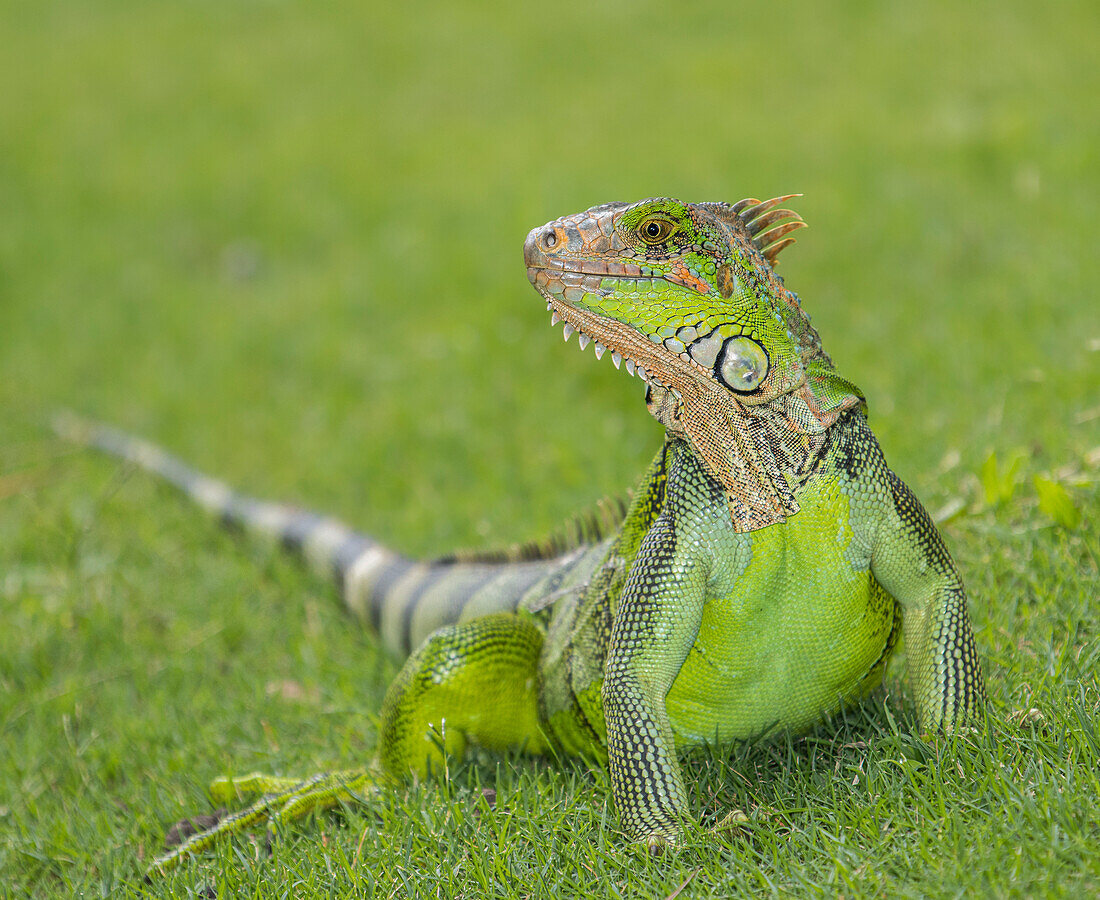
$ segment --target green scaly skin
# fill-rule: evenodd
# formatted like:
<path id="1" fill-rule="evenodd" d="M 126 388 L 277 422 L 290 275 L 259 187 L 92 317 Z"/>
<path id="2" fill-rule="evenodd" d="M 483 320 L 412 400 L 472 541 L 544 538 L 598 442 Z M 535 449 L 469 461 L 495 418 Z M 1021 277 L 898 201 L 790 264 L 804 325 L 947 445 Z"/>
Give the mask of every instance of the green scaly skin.
<path id="1" fill-rule="evenodd" d="M 524 248 L 529 278 L 564 329 L 646 380 L 648 410 L 666 426 L 666 439 L 625 510 L 611 505 L 550 544 L 416 564 L 331 520 L 242 497 L 144 443 L 105 428 L 67 420 L 62 431 L 161 473 L 226 521 L 270 534 L 336 577 L 350 609 L 378 630 L 388 647 L 410 655 L 384 700 L 378 761 L 368 768 L 298 779 L 256 775 L 216 781 L 211 793 L 223 801 L 247 792 L 265 795 L 255 804 L 188 839 L 153 864 L 160 872 L 227 835 L 263 821 L 280 822 L 376 791 L 388 780 L 427 774 L 471 742 L 492 748 L 521 747 L 534 754 L 554 749 L 607 761 L 623 830 L 655 851 L 675 842 L 689 813 L 678 753 L 701 744 L 754 737 L 776 730 L 802 731 L 877 687 L 903 633 L 921 726 L 948 731 L 980 713 L 985 691 L 961 580 L 927 512 L 887 466 L 867 421 L 860 391 L 836 373 L 797 299 L 774 273 L 775 257 L 802 221 L 777 200 L 690 204 L 668 199 L 606 204 L 531 231 Z"/>

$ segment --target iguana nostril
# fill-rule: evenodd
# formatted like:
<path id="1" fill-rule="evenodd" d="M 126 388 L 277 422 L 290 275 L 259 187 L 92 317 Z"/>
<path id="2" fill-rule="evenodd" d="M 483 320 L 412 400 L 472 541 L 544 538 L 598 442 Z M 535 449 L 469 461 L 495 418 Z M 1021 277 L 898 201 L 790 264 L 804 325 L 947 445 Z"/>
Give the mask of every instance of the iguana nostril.
<path id="1" fill-rule="evenodd" d="M 559 244 L 559 237 L 556 230 L 551 228 L 544 232 L 541 243 L 544 250 L 552 250 Z"/>

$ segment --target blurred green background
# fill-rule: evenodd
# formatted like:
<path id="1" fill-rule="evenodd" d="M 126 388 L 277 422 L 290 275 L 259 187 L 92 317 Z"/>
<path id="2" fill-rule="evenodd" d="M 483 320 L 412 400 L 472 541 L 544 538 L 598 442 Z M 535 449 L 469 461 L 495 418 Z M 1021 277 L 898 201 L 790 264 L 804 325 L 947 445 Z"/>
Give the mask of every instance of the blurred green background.
<path id="1" fill-rule="evenodd" d="M 1013 638 L 1074 653 L 1095 645 L 1096 559 L 1036 514 L 1030 473 L 1062 479 L 1088 527 L 1095 515 L 1100 413 L 1100 297 L 1095 252 L 1100 162 L 1096 3 L 791 3 L 189 2 L 0 2 L 0 588 L 8 634 L 0 639 L 3 724 L 0 856 L 14 890 L 61 891 L 131 876 L 165 824 L 200 802 L 202 783 L 225 768 L 307 769 L 366 757 L 374 740 L 359 714 L 375 710 L 386 675 L 369 637 L 353 632 L 324 584 L 226 537 L 164 490 L 114 464 L 57 443 L 47 430 L 50 411 L 68 407 L 151 438 L 246 490 L 335 514 L 413 554 L 534 537 L 582 506 L 631 483 L 660 440 L 635 380 L 562 342 L 525 277 L 520 244 L 530 227 L 598 203 L 663 195 L 707 201 L 803 192 L 795 206 L 811 226 L 781 258 L 786 283 L 801 295 L 839 369 L 867 392 L 873 425 L 893 466 L 933 508 L 973 511 L 948 532 L 970 583 L 997 703 L 1015 706 L 1043 677 L 1012 672 Z M 996 517 L 978 484 L 991 453 L 1024 460 L 1012 506 Z M 1077 611 L 1051 613 L 1034 587 L 1032 530 L 1068 555 L 1048 571 Z M 287 703 L 279 678 L 320 701 Z"/>

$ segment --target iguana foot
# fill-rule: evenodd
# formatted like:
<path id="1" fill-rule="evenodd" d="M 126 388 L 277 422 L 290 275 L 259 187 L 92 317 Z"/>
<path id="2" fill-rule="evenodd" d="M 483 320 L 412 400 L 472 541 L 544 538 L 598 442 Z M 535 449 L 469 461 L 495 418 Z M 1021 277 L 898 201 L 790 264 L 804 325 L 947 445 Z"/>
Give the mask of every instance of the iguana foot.
<path id="1" fill-rule="evenodd" d="M 681 846 L 682 840 L 679 832 L 663 831 L 649 834 L 643 839 L 648 854 L 655 857 L 660 856 L 667 852 L 673 852 Z M 741 809 L 734 809 L 719 822 L 708 830 L 710 834 L 717 834 L 722 832 L 738 830 L 748 826 L 750 819 Z"/>
<path id="2" fill-rule="evenodd" d="M 261 794 L 260 799 L 239 812 L 223 816 L 199 817 L 192 821 L 201 827 L 210 823 L 204 830 L 195 830 L 190 821 L 183 828 L 179 822 L 166 835 L 166 846 L 176 845 L 170 851 L 154 860 L 148 876 L 161 875 L 187 858 L 208 849 L 223 837 L 240 833 L 255 825 L 265 823 L 280 825 L 296 820 L 315 810 L 327 809 L 339 803 L 359 800 L 363 792 L 376 787 L 376 780 L 366 769 L 360 769 L 320 774 L 304 779 L 271 776 L 256 772 L 239 778 L 225 777 L 216 779 L 208 789 L 215 802 L 226 803 L 250 795 Z"/>
<path id="3" fill-rule="evenodd" d="M 748 825 L 749 819 L 745 812 L 739 809 L 734 809 L 729 813 L 719 822 L 709 830 L 713 834 L 728 831 L 738 830 Z"/>
<path id="4" fill-rule="evenodd" d="M 657 832 L 645 837 L 646 850 L 649 855 L 655 857 L 661 856 L 666 852 L 673 852 L 680 844 L 679 834 L 675 833 Z"/>

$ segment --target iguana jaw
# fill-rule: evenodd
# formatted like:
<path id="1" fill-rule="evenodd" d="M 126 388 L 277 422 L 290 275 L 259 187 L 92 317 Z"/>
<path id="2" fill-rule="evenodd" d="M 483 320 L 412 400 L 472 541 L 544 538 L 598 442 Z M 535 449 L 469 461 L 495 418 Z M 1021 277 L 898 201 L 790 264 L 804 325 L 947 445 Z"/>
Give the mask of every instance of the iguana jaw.
<path id="1" fill-rule="evenodd" d="M 652 342 L 632 327 L 571 303 L 566 298 L 566 292 L 573 289 L 608 295 L 600 285 L 604 276 L 622 274 L 611 270 L 582 272 L 563 268 L 528 265 L 528 278 L 547 303 L 547 308 L 552 314 L 552 324 L 564 322 L 563 330 L 566 341 L 576 332 L 582 350 L 591 341 L 595 342 L 597 356 L 601 358 L 606 349 L 611 351 L 613 364 L 617 367 L 625 360 L 629 373 L 635 374 L 648 384 L 671 388 L 688 380 L 710 380 L 710 372 L 689 358 L 685 359 Z M 589 261 L 586 267 L 590 269 L 597 268 Z"/>

